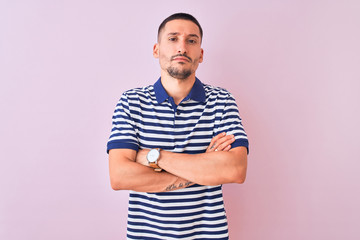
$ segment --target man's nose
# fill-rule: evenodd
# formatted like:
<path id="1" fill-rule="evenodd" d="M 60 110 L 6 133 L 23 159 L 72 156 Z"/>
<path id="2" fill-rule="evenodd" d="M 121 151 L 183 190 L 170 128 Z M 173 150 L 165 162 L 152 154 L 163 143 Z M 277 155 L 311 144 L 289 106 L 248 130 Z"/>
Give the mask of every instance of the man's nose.
<path id="1" fill-rule="evenodd" d="M 178 42 L 178 47 L 177 45 L 178 50 L 177 52 L 181 54 L 183 54 L 187 53 L 187 51 L 186 42 L 183 40 L 179 41 Z"/>

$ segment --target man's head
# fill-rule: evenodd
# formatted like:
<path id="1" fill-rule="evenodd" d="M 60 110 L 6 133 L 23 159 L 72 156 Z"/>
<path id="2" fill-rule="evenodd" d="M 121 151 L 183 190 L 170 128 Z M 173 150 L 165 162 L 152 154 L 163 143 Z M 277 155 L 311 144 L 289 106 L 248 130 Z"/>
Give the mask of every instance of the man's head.
<path id="1" fill-rule="evenodd" d="M 183 13 L 179 13 L 170 16 L 163 21 L 158 30 L 158 41 L 154 46 L 153 53 L 154 57 L 159 58 L 159 61 L 162 72 L 162 76 L 165 74 L 177 79 L 187 79 L 191 76 L 193 80 L 195 77 L 195 72 L 199 64 L 203 59 L 203 49 L 201 48 L 202 32 L 201 26 L 193 16 Z"/>
<path id="2" fill-rule="evenodd" d="M 200 34 L 200 41 L 202 42 L 203 35 L 203 31 L 201 26 L 199 22 L 198 22 L 196 18 L 189 14 L 185 13 L 176 13 L 166 18 L 160 25 L 158 29 L 158 43 L 160 40 L 160 35 L 166 24 L 167 23 L 170 21 L 178 19 L 187 20 L 192 22 L 198 26 Z"/>

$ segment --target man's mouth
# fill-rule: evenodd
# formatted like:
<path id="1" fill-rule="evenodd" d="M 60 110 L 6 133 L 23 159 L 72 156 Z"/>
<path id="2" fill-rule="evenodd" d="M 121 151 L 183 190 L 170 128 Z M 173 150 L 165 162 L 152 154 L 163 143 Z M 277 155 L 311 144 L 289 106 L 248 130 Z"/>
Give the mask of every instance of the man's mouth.
<path id="1" fill-rule="evenodd" d="M 189 56 L 179 55 L 174 56 L 172 57 L 172 61 L 183 61 L 190 62 L 192 61 L 191 58 L 187 57 Z"/>

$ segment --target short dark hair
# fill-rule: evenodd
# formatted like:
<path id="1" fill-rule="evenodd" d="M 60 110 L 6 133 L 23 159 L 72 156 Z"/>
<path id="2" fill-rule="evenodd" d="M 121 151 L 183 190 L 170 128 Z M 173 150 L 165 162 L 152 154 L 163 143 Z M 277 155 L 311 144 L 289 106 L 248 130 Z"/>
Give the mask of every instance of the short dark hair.
<path id="1" fill-rule="evenodd" d="M 166 18 L 160 25 L 158 29 L 158 40 L 159 42 L 159 37 L 160 33 L 165 26 L 167 22 L 178 19 L 187 20 L 188 20 L 194 23 L 198 26 L 200 33 L 201 40 L 202 42 L 203 35 L 203 31 L 201 27 L 199 22 L 198 22 L 196 18 L 189 14 L 185 13 L 176 13 Z"/>

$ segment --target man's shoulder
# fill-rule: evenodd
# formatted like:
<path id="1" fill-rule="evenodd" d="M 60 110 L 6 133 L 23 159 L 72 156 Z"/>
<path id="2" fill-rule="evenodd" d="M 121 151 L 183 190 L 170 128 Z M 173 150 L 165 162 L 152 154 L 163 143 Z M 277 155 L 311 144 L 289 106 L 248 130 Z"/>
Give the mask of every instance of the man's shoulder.
<path id="1" fill-rule="evenodd" d="M 140 104 L 143 105 L 147 105 L 151 102 L 153 102 L 156 98 L 153 85 L 148 85 L 148 86 L 136 88 L 129 89 L 123 92 L 120 98 L 119 103 L 121 103 L 128 102 L 126 103 L 130 105 L 134 104 L 136 105 Z"/>
<path id="2" fill-rule="evenodd" d="M 231 94 L 227 89 L 220 87 L 214 86 L 207 84 L 203 83 L 204 90 L 207 97 L 212 97 L 216 96 L 225 97 L 232 95 Z"/>
<path id="3" fill-rule="evenodd" d="M 143 95 L 150 94 L 154 92 L 154 88 L 153 85 L 149 85 L 147 86 L 141 87 L 129 89 L 124 92 L 123 95 L 129 96 L 138 95 Z"/>

